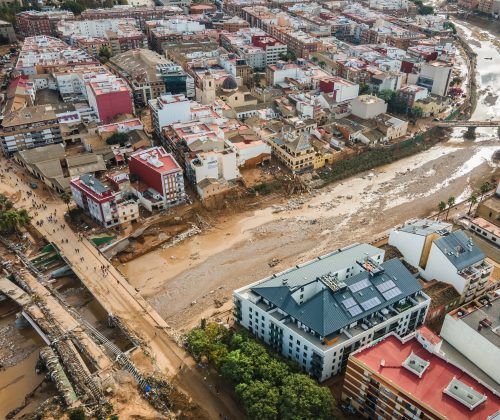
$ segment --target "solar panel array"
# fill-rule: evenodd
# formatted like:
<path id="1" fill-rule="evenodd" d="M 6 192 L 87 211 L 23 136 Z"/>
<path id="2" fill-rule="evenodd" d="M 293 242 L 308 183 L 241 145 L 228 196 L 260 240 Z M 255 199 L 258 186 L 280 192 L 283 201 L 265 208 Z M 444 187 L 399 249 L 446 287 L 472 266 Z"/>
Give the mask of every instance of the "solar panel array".
<path id="1" fill-rule="evenodd" d="M 369 280 L 368 279 L 364 279 L 362 280 L 357 282 L 348 286 L 348 287 L 352 293 L 354 293 L 364 289 L 365 288 L 369 287 L 371 284 Z"/>
<path id="2" fill-rule="evenodd" d="M 361 308 L 357 305 L 354 306 L 348 309 L 349 312 L 353 317 L 358 315 L 362 313 L 363 312 Z"/>
<path id="3" fill-rule="evenodd" d="M 376 286 L 378 290 L 382 293 L 386 292 L 386 291 L 395 287 L 396 287 L 395 283 L 391 280 L 389 280 L 387 281 L 382 283 Z"/>
<path id="4" fill-rule="evenodd" d="M 374 297 L 360 304 L 366 310 L 368 310 L 380 304 L 381 302 L 379 298 L 378 297 Z"/>
<path id="5" fill-rule="evenodd" d="M 356 305 L 356 301 L 351 297 L 342 301 L 342 303 L 346 308 L 347 309 L 351 308 L 352 306 Z"/>
<path id="6" fill-rule="evenodd" d="M 400 289 L 397 287 L 395 287 L 383 293 L 382 294 L 384 298 L 384 299 L 389 300 L 401 294 L 402 293 Z"/>

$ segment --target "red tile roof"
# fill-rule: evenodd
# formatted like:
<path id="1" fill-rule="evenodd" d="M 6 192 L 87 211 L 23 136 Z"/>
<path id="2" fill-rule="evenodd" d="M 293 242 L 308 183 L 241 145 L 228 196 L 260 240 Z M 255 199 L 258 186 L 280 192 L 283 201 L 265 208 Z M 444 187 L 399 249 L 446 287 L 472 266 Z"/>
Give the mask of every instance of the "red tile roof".
<path id="1" fill-rule="evenodd" d="M 365 349 L 351 356 L 369 367 L 395 386 L 433 410 L 450 419 L 457 420 L 463 419 L 474 420 L 484 420 L 500 410 L 500 398 L 484 386 L 480 384 L 469 375 L 441 358 L 426 351 L 414 337 L 404 344 L 396 337 L 392 335 L 373 346 Z M 471 411 L 465 406 L 442 392 L 455 377 L 482 394 L 487 395 L 487 400 Z M 412 352 L 430 363 L 421 378 L 403 367 L 402 364 Z M 381 360 L 385 361 L 384 366 L 381 366 Z"/>

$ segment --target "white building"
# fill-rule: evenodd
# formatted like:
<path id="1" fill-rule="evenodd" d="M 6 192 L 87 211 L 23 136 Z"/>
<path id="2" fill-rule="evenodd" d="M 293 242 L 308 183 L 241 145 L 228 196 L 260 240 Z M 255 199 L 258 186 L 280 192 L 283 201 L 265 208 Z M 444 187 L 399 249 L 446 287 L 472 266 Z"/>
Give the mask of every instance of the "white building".
<path id="1" fill-rule="evenodd" d="M 156 99 L 152 99 L 148 101 L 149 107 L 151 111 L 152 124 L 158 138 L 161 138 L 161 130 L 167 126 L 177 122 L 186 122 L 191 120 L 191 101 L 182 94 L 173 95 L 169 94 L 165 94 Z"/>
<path id="2" fill-rule="evenodd" d="M 136 221 L 139 217 L 139 210 L 137 202 L 135 200 L 127 198 L 125 193 L 121 191 L 115 192 L 91 175 L 85 174 L 70 181 L 70 187 L 73 199 L 77 205 L 90 215 L 95 220 L 105 227 L 112 227 L 121 224 Z"/>
<path id="3" fill-rule="evenodd" d="M 434 240 L 431 246 L 425 270 L 421 273 L 424 279 L 429 280 L 435 279 L 453 285 L 457 292 L 462 295 L 462 299 L 466 301 L 472 300 L 475 297 L 485 293 L 485 288 L 494 267 L 485 261 L 485 256 L 478 246 L 473 243 L 472 239 L 467 237 L 464 232 L 460 230 L 451 233 L 438 239 Z"/>
<path id="4" fill-rule="evenodd" d="M 473 363 L 490 377 L 500 384 L 500 336 L 498 332 L 500 329 L 500 296 L 496 295 L 492 300 L 489 298 L 467 304 L 446 315 L 441 331 L 440 336 L 444 339 L 470 361 Z"/>
<path id="5" fill-rule="evenodd" d="M 430 249 L 433 241 L 451 232 L 453 224 L 442 221 L 438 221 L 430 219 L 420 219 L 411 222 L 399 228 L 394 229 L 390 234 L 388 243 L 392 246 L 396 247 L 408 263 L 417 268 L 426 266 Z"/>
<path id="6" fill-rule="evenodd" d="M 370 119 L 375 117 L 387 111 L 387 103 L 382 99 L 375 96 L 369 95 L 361 95 L 352 100 L 351 105 L 352 114 L 360 118 L 365 119 Z"/>
<path id="7" fill-rule="evenodd" d="M 436 61 L 428 63 L 422 63 L 421 69 L 417 84 L 428 89 L 433 94 L 441 96 L 447 96 L 449 85 L 451 80 L 452 66 L 447 63 Z"/>
<path id="8" fill-rule="evenodd" d="M 346 365 L 350 353 L 394 331 L 399 335 L 403 336 L 413 331 L 424 322 L 430 300 L 423 292 L 420 284 L 398 259 L 383 262 L 384 251 L 367 244 L 355 244 L 284 271 L 235 291 L 234 298 L 236 321 L 280 353 L 299 364 L 302 368 L 321 381 L 339 373 Z"/>
<path id="9" fill-rule="evenodd" d="M 189 161 L 189 167 L 186 169 L 188 178 L 189 178 L 196 184 L 208 178 L 218 180 L 232 181 L 240 177 L 236 151 L 230 149 L 226 149 L 221 152 L 214 151 L 197 153 L 195 158 Z"/>

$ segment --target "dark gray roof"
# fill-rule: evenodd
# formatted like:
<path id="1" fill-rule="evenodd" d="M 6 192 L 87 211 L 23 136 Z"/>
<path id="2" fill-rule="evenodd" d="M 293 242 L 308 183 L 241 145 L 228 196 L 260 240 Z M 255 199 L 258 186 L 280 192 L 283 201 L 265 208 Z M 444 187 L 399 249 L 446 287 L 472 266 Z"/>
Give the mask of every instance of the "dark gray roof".
<path id="1" fill-rule="evenodd" d="M 318 277 L 327 273 L 324 271 L 313 274 L 317 277 L 304 278 L 303 272 L 283 285 L 283 278 L 286 277 L 286 273 L 265 281 L 251 288 L 253 292 L 263 297 L 300 322 L 322 336 L 327 336 L 337 332 L 342 328 L 421 290 L 422 286 L 399 259 L 393 259 L 380 264 L 381 270 L 372 274 L 366 270 L 346 280 L 347 287 L 336 291 L 327 287 L 321 290 L 308 300 L 301 304 L 297 303 L 291 294 L 299 288 L 314 281 L 321 281 Z M 344 303 L 351 298 L 350 304 L 359 308 L 360 312 L 353 316 Z M 364 280 L 367 286 L 357 291 L 352 286 Z M 395 288 L 399 288 L 400 293 L 394 295 L 386 294 Z"/>
<path id="2" fill-rule="evenodd" d="M 478 246 L 474 244 L 471 238 L 467 237 L 461 229 L 453 232 L 434 241 L 434 243 L 457 269 L 457 270 L 461 270 L 485 259 L 485 255 Z"/>
<path id="3" fill-rule="evenodd" d="M 99 193 L 102 194 L 108 191 L 109 189 L 97 179 L 92 175 L 88 174 L 84 174 L 80 176 L 80 181 L 94 190 Z"/>
<path id="4" fill-rule="evenodd" d="M 238 89 L 238 87 L 237 83 L 233 77 L 231 76 L 227 76 L 222 83 L 221 88 L 227 90 L 231 90 Z"/>

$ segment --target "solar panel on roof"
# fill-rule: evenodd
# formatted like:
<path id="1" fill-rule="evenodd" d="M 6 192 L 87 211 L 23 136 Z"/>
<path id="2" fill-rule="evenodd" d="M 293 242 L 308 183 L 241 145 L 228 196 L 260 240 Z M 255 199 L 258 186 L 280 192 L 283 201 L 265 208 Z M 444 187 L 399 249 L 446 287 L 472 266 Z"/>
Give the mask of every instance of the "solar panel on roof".
<path id="1" fill-rule="evenodd" d="M 401 294 L 402 293 L 400 289 L 397 287 L 395 287 L 389 290 L 384 293 L 382 293 L 384 298 L 387 300 L 389 300 Z"/>
<path id="2" fill-rule="evenodd" d="M 357 292 L 371 285 L 370 281 L 368 279 L 364 279 L 362 280 L 357 282 L 348 286 L 348 287 L 351 291 L 353 293 Z"/>
<path id="3" fill-rule="evenodd" d="M 361 306 L 366 310 L 368 310 L 380 304 L 381 302 L 379 298 L 377 296 L 366 301 L 361 303 Z"/>
<path id="4" fill-rule="evenodd" d="M 349 313 L 354 317 L 354 316 L 358 315 L 363 312 L 359 306 L 357 305 L 354 306 L 348 309 Z"/>
<path id="5" fill-rule="evenodd" d="M 376 286 L 379 291 L 379 292 L 383 293 L 390 289 L 394 288 L 396 286 L 394 282 L 391 280 L 384 282 Z"/>
<path id="6" fill-rule="evenodd" d="M 356 301 L 351 297 L 350 298 L 343 300 L 342 303 L 346 308 L 347 309 L 351 308 L 352 306 L 356 305 Z"/>

